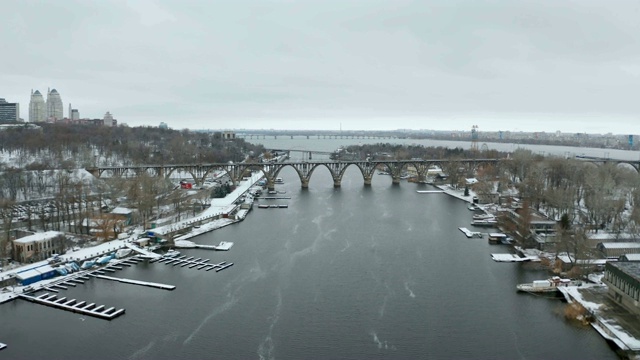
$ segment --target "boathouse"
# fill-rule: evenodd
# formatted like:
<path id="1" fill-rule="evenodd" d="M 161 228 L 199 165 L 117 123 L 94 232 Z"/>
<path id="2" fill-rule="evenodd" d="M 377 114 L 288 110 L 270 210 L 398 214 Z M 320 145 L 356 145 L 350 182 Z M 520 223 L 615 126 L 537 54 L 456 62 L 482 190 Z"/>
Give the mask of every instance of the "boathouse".
<path id="1" fill-rule="evenodd" d="M 605 258 L 617 258 L 623 255 L 628 254 L 640 254 L 640 242 L 602 242 L 597 244 L 596 249 L 602 253 Z"/>
<path id="2" fill-rule="evenodd" d="M 605 274 L 602 280 L 608 287 L 608 295 L 616 302 L 635 314 L 640 315 L 640 261 L 619 261 L 617 262 L 607 262 L 605 268 Z"/>
<path id="3" fill-rule="evenodd" d="M 39 281 L 48 279 L 54 277 L 58 275 L 57 271 L 52 267 L 48 265 L 43 265 L 41 266 L 32 268 L 20 271 L 16 273 L 16 278 L 19 283 L 23 286 L 29 285 Z"/>

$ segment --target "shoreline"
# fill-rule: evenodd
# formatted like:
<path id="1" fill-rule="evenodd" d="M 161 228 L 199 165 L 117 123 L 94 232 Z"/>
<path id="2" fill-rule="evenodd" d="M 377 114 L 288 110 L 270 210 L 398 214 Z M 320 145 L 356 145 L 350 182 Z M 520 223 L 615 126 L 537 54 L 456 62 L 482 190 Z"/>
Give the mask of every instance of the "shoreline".
<path id="1" fill-rule="evenodd" d="M 210 207 L 196 216 L 181 221 L 177 223 L 181 230 L 191 227 L 190 230 L 176 239 L 185 240 L 242 221 L 247 216 L 250 209 L 235 209 L 237 200 L 248 192 L 263 176 L 261 172 L 251 174 L 249 178 L 238 185 L 236 189 L 223 198 L 213 199 Z M 153 229 L 139 231 L 126 238 L 113 240 L 60 255 L 61 263 L 76 262 L 79 266 L 83 262 L 110 254 L 122 249 L 128 248 L 146 257 L 159 257 L 160 255 L 143 248 L 137 246 L 132 243 L 134 237 L 144 238 Z M 65 275 L 60 275 L 25 286 L 19 285 L 8 286 L 0 289 L 0 304 L 19 298 L 21 294 L 25 293 L 25 289 L 32 289 L 27 292 L 33 292 L 46 289 L 50 284 L 64 281 L 97 269 L 87 269 Z M 38 262 L 27 264 L 4 271 L 0 273 L 0 279 L 14 277 L 20 272 L 44 266 L 50 265 L 46 259 Z M 222 217 L 227 211 L 236 210 L 237 217 L 233 219 Z M 202 224 L 196 229 L 193 224 L 215 218 L 215 219 Z M 168 224 L 166 228 L 176 228 L 176 224 Z M 253 198 L 251 198 L 251 206 L 253 203 Z"/>

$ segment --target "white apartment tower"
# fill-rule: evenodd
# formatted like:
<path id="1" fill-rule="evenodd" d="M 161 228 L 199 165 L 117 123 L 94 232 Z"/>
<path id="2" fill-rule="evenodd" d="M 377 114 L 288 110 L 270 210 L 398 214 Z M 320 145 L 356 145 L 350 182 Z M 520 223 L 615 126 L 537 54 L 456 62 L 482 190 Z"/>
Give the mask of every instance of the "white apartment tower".
<path id="1" fill-rule="evenodd" d="M 111 113 L 107 111 L 103 118 L 104 124 L 104 126 L 113 126 L 113 127 L 117 126 L 117 120 L 114 119 L 112 114 Z"/>
<path id="2" fill-rule="evenodd" d="M 56 90 L 57 89 L 53 89 L 49 91 L 48 90 L 46 103 L 47 107 L 47 118 L 54 121 L 63 119 L 63 104 L 60 95 Z"/>
<path id="3" fill-rule="evenodd" d="M 31 97 L 29 105 L 29 122 L 44 122 L 47 117 L 47 110 L 45 102 L 43 96 L 37 89 L 34 93 L 33 89 L 31 92 Z"/>

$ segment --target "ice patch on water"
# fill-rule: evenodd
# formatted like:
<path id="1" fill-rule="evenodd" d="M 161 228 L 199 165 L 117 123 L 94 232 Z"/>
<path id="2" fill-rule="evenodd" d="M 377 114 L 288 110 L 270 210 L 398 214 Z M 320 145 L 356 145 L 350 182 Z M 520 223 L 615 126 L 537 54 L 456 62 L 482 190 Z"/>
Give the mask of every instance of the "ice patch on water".
<path id="1" fill-rule="evenodd" d="M 144 347 L 138 350 L 132 354 L 129 358 L 130 359 L 137 359 L 141 358 L 155 345 L 155 341 L 152 341 Z"/>
<path id="2" fill-rule="evenodd" d="M 387 295 L 385 295 L 383 302 L 379 310 L 379 318 L 382 318 L 384 315 L 389 295 L 388 293 Z"/>
<path id="3" fill-rule="evenodd" d="M 377 345 L 378 349 L 385 349 L 396 350 L 396 347 L 392 345 L 389 345 L 387 341 L 381 341 L 378 337 L 377 333 L 375 331 L 371 330 L 369 334 L 373 337 L 373 342 Z"/>
<path id="4" fill-rule="evenodd" d="M 344 248 L 340 251 L 343 252 L 349 248 L 350 248 L 351 245 L 350 244 L 348 240 L 345 240 L 346 244 Z"/>
<path id="5" fill-rule="evenodd" d="M 271 360 L 275 359 L 273 352 L 274 352 L 275 346 L 273 342 L 272 336 L 273 329 L 277 323 L 281 312 L 282 304 L 282 297 L 281 292 L 282 291 L 278 290 L 277 297 L 278 301 L 275 308 L 273 316 L 271 318 L 271 323 L 269 327 L 268 333 L 265 338 L 260 344 L 257 350 L 257 354 L 261 360 Z"/>
<path id="6" fill-rule="evenodd" d="M 409 282 L 407 281 L 404 282 L 405 289 L 409 292 L 409 296 L 412 298 L 415 298 L 415 294 L 413 292 L 409 287 Z"/>
<path id="7" fill-rule="evenodd" d="M 231 308 L 237 303 L 237 299 L 233 296 L 231 298 L 221 305 L 213 309 L 213 310 L 200 324 L 186 339 L 183 344 L 188 344 L 192 339 L 201 329 L 203 326 L 218 315 L 226 311 Z"/>

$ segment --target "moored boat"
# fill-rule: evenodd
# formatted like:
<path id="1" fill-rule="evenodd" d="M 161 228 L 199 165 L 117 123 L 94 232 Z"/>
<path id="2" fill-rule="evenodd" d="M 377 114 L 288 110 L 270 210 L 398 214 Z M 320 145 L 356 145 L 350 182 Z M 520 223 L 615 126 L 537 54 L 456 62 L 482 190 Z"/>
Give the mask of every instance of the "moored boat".
<path id="1" fill-rule="evenodd" d="M 546 280 L 536 280 L 531 283 L 525 283 L 517 285 L 516 287 L 518 291 L 526 292 L 539 293 L 543 293 L 556 292 L 559 287 L 578 286 L 582 286 L 582 281 L 570 279 L 562 278 L 555 276 Z"/>
<path id="2" fill-rule="evenodd" d="M 162 256 L 167 257 L 175 257 L 181 254 L 180 253 L 180 252 L 176 250 L 172 249 L 170 249 Z"/>

